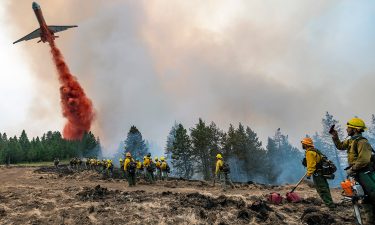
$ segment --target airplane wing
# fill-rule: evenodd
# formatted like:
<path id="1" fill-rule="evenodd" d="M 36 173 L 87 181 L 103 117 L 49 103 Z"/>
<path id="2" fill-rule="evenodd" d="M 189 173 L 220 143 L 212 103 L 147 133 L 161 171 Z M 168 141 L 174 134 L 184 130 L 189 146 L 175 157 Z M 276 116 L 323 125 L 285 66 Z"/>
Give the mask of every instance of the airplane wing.
<path id="1" fill-rule="evenodd" d="M 39 28 L 35 30 L 29 34 L 14 42 L 13 43 L 13 44 L 17 43 L 21 41 L 26 41 L 36 38 L 40 37 L 41 32 L 40 29 L 41 28 Z"/>
<path id="2" fill-rule="evenodd" d="M 70 28 L 79 27 L 76 25 L 72 25 L 70 26 L 48 26 L 49 30 L 53 32 L 54 33 L 55 33 L 59 32 L 64 31 Z"/>

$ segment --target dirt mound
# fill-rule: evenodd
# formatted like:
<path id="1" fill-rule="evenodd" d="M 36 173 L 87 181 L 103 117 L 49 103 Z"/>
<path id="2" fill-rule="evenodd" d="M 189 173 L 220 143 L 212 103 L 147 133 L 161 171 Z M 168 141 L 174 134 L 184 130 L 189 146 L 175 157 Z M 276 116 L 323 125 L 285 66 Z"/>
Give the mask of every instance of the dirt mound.
<path id="1" fill-rule="evenodd" d="M 335 223 L 335 220 L 330 214 L 323 212 L 316 208 L 307 208 L 306 210 L 305 208 L 303 215 L 302 214 L 301 220 L 305 223 L 309 225 L 330 225 Z"/>
<path id="2" fill-rule="evenodd" d="M 61 165 L 57 168 L 53 166 L 44 166 L 34 170 L 34 173 L 53 173 L 61 175 L 61 176 L 74 174 L 74 171 L 70 169 L 68 165 Z"/>
<path id="3" fill-rule="evenodd" d="M 242 199 L 233 197 L 228 197 L 224 195 L 222 195 L 216 198 L 205 195 L 203 195 L 197 192 L 193 193 L 192 193 L 180 196 L 179 200 L 182 207 L 198 207 L 206 209 L 209 209 L 221 207 L 223 208 L 228 207 L 234 207 L 238 208 L 245 207 L 246 203 Z"/>
<path id="4" fill-rule="evenodd" d="M 99 185 L 98 185 L 94 188 L 83 187 L 84 190 L 78 193 L 77 194 L 80 200 L 86 201 L 87 200 L 101 200 L 106 198 L 111 192 L 106 188 L 104 188 Z"/>

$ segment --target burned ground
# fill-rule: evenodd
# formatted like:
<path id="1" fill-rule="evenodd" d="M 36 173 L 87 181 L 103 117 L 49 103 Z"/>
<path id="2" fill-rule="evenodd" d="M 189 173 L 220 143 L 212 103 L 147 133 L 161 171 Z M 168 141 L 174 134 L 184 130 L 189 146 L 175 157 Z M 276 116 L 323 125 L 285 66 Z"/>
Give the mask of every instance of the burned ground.
<path id="1" fill-rule="evenodd" d="M 166 181 L 158 181 L 154 186 L 142 181 L 135 187 L 129 188 L 126 181 L 119 179 L 111 179 L 105 178 L 93 171 L 83 171 L 77 172 L 62 168 L 58 171 L 51 167 L 45 167 L 37 169 L 22 167 L 4 168 L 0 169 L 0 179 L 2 183 L 0 190 L 0 224 L 143 224 L 147 223 L 158 224 L 289 224 L 354 224 L 351 205 L 346 203 L 340 203 L 340 191 L 332 189 L 334 200 L 340 204 L 335 211 L 330 211 L 324 206 L 314 190 L 304 182 L 296 191 L 304 200 L 300 203 L 284 203 L 280 205 L 272 205 L 266 201 L 266 196 L 273 191 L 284 195 L 291 190 L 292 185 L 280 186 L 274 186 L 250 183 L 242 184 L 235 184 L 236 188 L 223 192 L 219 185 L 213 187 L 212 183 L 201 181 L 189 181 L 177 178 Z"/>

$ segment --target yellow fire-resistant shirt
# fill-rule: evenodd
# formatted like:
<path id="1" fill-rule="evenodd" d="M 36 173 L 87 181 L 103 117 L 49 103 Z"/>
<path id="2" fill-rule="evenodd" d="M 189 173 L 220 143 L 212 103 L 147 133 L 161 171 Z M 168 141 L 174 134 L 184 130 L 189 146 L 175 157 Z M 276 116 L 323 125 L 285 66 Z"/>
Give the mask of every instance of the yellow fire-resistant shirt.
<path id="1" fill-rule="evenodd" d="M 142 168 L 142 164 L 139 160 L 137 163 L 137 168 L 138 170 Z"/>
<path id="2" fill-rule="evenodd" d="M 311 176 L 315 172 L 317 168 L 316 169 L 317 162 L 318 164 L 321 160 L 321 155 L 317 153 L 315 149 L 313 148 L 307 148 L 305 154 L 307 166 L 307 176 Z"/>
<path id="3" fill-rule="evenodd" d="M 160 161 L 156 161 L 156 168 L 160 169 L 161 164 Z"/>
<path id="4" fill-rule="evenodd" d="M 223 166 L 223 160 L 222 159 L 218 159 L 216 163 L 216 165 L 215 174 L 219 174 L 218 173 L 221 169 Z"/>
<path id="5" fill-rule="evenodd" d="M 148 157 L 146 157 L 143 163 L 145 167 L 148 167 L 150 164 L 150 158 Z"/>
<path id="6" fill-rule="evenodd" d="M 130 162 L 134 161 L 133 158 L 129 157 L 128 156 L 125 160 L 124 165 L 124 171 L 127 171 L 127 168 Z"/>
<path id="7" fill-rule="evenodd" d="M 161 166 L 160 167 L 162 171 L 165 171 L 167 167 L 167 162 L 166 161 L 162 161 Z"/>
<path id="8" fill-rule="evenodd" d="M 333 140 L 335 144 L 337 149 L 342 150 L 347 150 L 348 160 L 349 167 L 350 166 L 352 166 L 352 170 L 356 171 L 366 167 L 370 164 L 371 156 L 372 152 L 372 148 L 371 146 L 366 139 L 362 139 L 357 141 L 357 149 L 355 149 L 354 143 L 354 139 L 361 137 L 361 135 L 359 135 L 359 136 L 348 139 L 341 142 L 337 136 L 333 136 Z"/>

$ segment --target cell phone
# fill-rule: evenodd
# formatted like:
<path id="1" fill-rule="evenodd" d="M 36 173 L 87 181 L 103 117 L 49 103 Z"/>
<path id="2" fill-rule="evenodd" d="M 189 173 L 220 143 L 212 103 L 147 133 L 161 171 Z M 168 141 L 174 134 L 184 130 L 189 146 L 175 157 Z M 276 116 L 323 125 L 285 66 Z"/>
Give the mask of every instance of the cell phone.
<path id="1" fill-rule="evenodd" d="M 330 134 L 334 133 L 335 129 L 333 128 L 335 128 L 335 124 L 333 124 L 330 128 L 329 132 Z"/>

